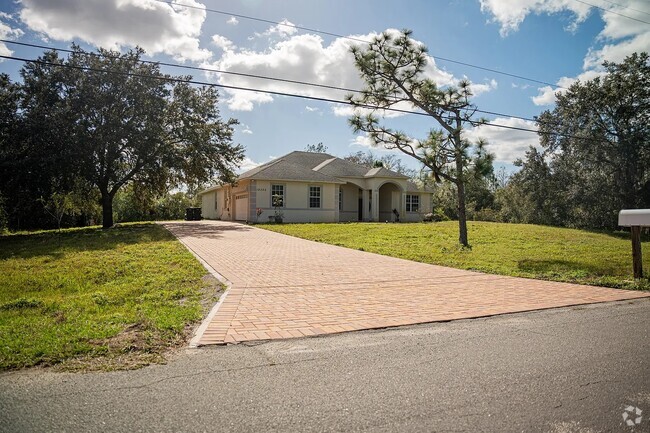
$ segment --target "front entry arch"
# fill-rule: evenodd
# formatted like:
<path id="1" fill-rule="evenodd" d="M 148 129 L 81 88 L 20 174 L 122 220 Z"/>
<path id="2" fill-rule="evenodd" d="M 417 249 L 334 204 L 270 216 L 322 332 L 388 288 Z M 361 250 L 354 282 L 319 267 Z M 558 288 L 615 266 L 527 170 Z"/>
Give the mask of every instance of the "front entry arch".
<path id="1" fill-rule="evenodd" d="M 402 188 L 398 185 L 392 182 L 386 182 L 379 187 L 378 194 L 378 221 L 383 222 L 394 222 L 398 220 L 393 210 L 395 210 L 403 217 L 401 214 L 402 204 Z"/>

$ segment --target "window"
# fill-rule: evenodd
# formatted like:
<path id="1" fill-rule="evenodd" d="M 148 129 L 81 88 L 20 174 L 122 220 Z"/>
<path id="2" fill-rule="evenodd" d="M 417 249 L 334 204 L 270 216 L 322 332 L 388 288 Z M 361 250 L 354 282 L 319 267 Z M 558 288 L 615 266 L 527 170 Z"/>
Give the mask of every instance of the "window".
<path id="1" fill-rule="evenodd" d="M 340 212 L 342 210 L 343 198 L 343 193 L 342 188 L 339 188 L 338 201 L 338 208 Z"/>
<path id="2" fill-rule="evenodd" d="M 419 196 L 417 195 L 406 195 L 406 211 L 409 212 L 418 212 L 419 210 Z"/>
<path id="3" fill-rule="evenodd" d="M 321 206 L 321 187 L 319 186 L 310 186 L 309 189 L 309 204 L 310 208 L 320 208 Z"/>
<path id="4" fill-rule="evenodd" d="M 285 203 L 284 185 L 273 184 L 271 187 L 271 203 L 272 207 L 284 207 Z"/>

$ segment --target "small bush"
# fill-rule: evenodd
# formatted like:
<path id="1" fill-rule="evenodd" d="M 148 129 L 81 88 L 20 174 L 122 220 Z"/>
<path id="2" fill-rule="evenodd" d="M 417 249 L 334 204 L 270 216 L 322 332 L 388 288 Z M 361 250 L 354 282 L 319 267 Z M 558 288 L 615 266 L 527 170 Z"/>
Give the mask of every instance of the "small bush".
<path id="1" fill-rule="evenodd" d="M 441 208 L 437 208 L 432 212 L 428 213 L 423 216 L 423 221 L 428 222 L 437 222 L 446 221 L 450 220 L 450 219 Z"/>

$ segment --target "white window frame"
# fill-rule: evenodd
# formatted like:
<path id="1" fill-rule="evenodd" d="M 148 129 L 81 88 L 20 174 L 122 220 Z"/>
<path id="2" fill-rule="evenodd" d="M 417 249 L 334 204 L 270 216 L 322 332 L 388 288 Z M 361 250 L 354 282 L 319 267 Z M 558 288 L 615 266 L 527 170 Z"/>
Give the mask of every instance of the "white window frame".
<path id="1" fill-rule="evenodd" d="M 276 207 L 274 205 L 273 196 L 276 195 L 281 195 L 282 197 L 282 206 L 279 207 L 283 208 L 286 207 L 286 185 L 284 184 L 271 184 L 270 189 L 270 207 L 272 208 Z M 274 187 L 281 187 L 282 189 L 282 194 L 274 194 Z"/>
<path id="2" fill-rule="evenodd" d="M 405 205 L 406 209 L 406 212 L 413 212 L 415 213 L 419 212 L 420 204 L 420 196 L 415 194 L 407 194 L 406 197 L 406 201 Z"/>
<path id="3" fill-rule="evenodd" d="M 308 203 L 309 209 L 318 209 L 322 208 L 322 186 L 318 185 L 309 185 L 308 188 Z M 312 198 L 317 198 L 318 200 L 318 206 L 312 206 Z M 318 195 L 316 196 L 312 195 L 312 189 L 314 189 L 317 188 L 318 190 Z"/>

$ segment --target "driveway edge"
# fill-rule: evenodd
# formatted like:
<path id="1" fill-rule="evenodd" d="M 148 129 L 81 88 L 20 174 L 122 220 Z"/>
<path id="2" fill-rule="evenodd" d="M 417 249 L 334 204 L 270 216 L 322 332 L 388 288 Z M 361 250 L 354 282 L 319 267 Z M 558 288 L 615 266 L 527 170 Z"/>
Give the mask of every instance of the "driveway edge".
<path id="1" fill-rule="evenodd" d="M 211 322 L 232 288 L 232 283 L 212 267 L 191 248 L 189 244 L 185 242 L 173 232 L 166 227 L 164 223 L 158 223 L 162 226 L 177 239 L 180 243 L 184 245 L 189 252 L 197 259 L 206 270 L 222 284 L 225 286 L 224 292 L 220 297 L 216 304 L 212 307 L 206 317 L 202 321 L 200 325 L 195 330 L 188 346 L 190 348 L 197 348 L 202 345 L 199 343 Z"/>

